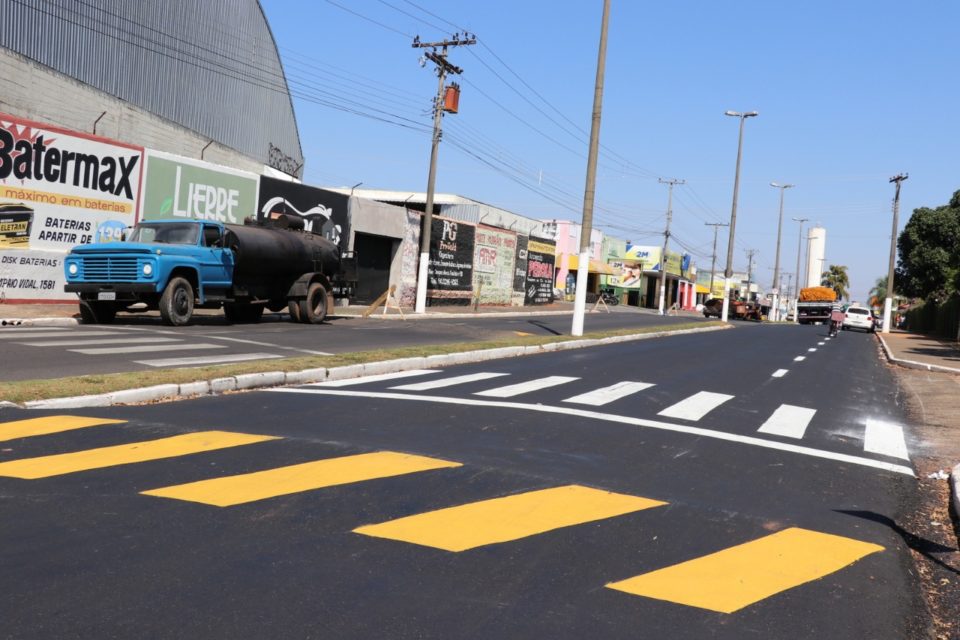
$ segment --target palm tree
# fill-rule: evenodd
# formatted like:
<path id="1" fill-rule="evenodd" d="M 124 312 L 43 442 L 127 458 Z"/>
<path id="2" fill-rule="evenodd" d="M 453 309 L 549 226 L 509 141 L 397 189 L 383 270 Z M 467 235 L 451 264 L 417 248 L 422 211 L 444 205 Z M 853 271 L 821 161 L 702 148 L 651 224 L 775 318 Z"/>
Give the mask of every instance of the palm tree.
<path id="1" fill-rule="evenodd" d="M 838 299 L 849 299 L 847 288 L 849 287 L 849 279 L 847 273 L 847 267 L 840 265 L 830 265 L 827 271 L 822 274 L 821 281 L 821 285 L 832 288 L 837 294 Z"/>
<path id="2" fill-rule="evenodd" d="M 887 293 L 887 276 L 884 276 L 877 279 L 874 286 L 869 293 L 869 305 L 872 307 L 878 307 L 883 306 Z"/>

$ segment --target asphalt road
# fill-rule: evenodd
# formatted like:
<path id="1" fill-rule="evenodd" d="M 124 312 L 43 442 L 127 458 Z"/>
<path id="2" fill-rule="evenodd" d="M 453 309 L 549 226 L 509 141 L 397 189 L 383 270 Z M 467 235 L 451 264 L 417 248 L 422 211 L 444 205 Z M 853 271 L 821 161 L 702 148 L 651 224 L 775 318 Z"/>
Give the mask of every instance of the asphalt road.
<path id="1" fill-rule="evenodd" d="M 906 543 L 912 539 L 897 526 L 915 496 L 908 451 L 918 446 L 897 403 L 894 383 L 878 359 L 872 336 L 846 333 L 827 342 L 823 327 L 742 325 L 736 329 L 489 362 L 399 377 L 213 397 L 162 405 L 77 410 L 72 415 L 127 421 L 80 428 L 65 417 L 19 424 L 51 413 L 0 409 L 0 636 L 98 638 L 828 638 L 921 638 L 922 612 Z M 158 459 L 121 465 L 131 455 Z M 271 471 L 295 464 L 299 473 Z"/>
<path id="2" fill-rule="evenodd" d="M 183 327 L 166 327 L 152 316 L 122 316 L 112 325 L 85 325 L 69 327 L 0 327 L 0 351 L 7 366 L 0 367 L 0 381 L 29 380 L 260 360 L 309 355 L 333 354 L 395 347 L 477 341 L 520 334 L 545 335 L 569 335 L 572 314 L 543 316 L 499 317 L 393 319 L 340 317 L 319 326 L 290 323 L 283 314 L 269 314 L 263 323 L 232 325 L 218 315 L 196 316 L 195 324 Z M 661 316 L 641 312 L 616 310 L 611 313 L 586 314 L 585 331 L 591 331 L 704 321 L 703 317 Z"/>

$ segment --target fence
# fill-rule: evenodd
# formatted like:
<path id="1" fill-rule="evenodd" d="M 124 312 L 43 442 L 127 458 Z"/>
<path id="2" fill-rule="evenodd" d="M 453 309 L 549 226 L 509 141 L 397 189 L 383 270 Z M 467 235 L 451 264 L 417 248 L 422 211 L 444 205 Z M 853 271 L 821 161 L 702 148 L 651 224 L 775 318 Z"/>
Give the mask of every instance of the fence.
<path id="1" fill-rule="evenodd" d="M 913 332 L 931 335 L 951 340 L 957 340 L 960 326 L 960 295 L 955 294 L 944 302 L 939 304 L 927 301 L 913 307 L 906 314 L 907 329 Z"/>

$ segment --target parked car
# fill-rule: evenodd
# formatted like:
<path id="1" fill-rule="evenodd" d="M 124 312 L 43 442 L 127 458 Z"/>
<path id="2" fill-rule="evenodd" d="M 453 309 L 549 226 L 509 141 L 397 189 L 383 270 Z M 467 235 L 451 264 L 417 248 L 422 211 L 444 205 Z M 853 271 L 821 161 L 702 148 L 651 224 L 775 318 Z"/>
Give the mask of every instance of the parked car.
<path id="1" fill-rule="evenodd" d="M 850 305 L 846 310 L 842 324 L 843 330 L 854 329 L 859 329 L 868 332 L 874 332 L 875 326 L 873 316 L 870 309 L 863 307 Z"/>
<path id="2" fill-rule="evenodd" d="M 706 301 L 702 306 L 702 311 L 705 317 L 709 318 L 712 317 L 721 317 L 722 313 L 723 299 L 719 298 L 713 298 Z"/>

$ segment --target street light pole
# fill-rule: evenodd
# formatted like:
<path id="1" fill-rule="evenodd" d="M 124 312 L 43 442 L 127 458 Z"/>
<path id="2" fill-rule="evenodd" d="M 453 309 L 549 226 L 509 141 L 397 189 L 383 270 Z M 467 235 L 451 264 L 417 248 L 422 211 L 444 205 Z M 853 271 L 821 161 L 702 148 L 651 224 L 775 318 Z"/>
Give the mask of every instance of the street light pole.
<path id="1" fill-rule="evenodd" d="M 796 185 L 788 184 L 781 185 L 775 182 L 771 182 L 770 185 L 776 188 L 780 189 L 780 201 L 775 262 L 773 287 L 774 293 L 771 306 L 772 312 L 772 320 L 779 321 L 780 279 L 780 262 L 781 238 L 784 203 L 784 193 L 786 189 L 791 188 Z"/>
<path id="2" fill-rule="evenodd" d="M 898 221 L 899 204 L 901 183 L 908 178 L 908 174 L 899 174 L 891 178 L 888 182 L 895 183 L 895 196 L 893 206 L 893 220 L 886 292 L 886 296 L 884 304 L 884 314 L 882 328 L 882 333 L 889 333 L 891 324 L 894 278 Z"/>
<path id="3" fill-rule="evenodd" d="M 664 235 L 664 240 L 660 263 L 659 304 L 658 306 L 660 315 L 665 314 L 666 304 L 666 263 L 669 237 L 672 218 L 672 193 L 674 185 L 678 184 L 683 185 L 686 181 L 674 179 L 665 180 L 658 177 L 658 181 L 663 184 L 668 184 L 668 204 L 666 216 L 666 225 Z"/>
<path id="4" fill-rule="evenodd" d="M 596 181 L 596 170 L 599 142 L 599 135 L 601 119 L 610 0 L 604 0 L 595 85 L 591 131 L 588 154 L 588 161 L 581 228 L 580 248 L 571 336 L 581 336 L 583 331 L 589 263 L 591 251 L 592 222 Z"/>
<path id="5" fill-rule="evenodd" d="M 725 272 L 724 295 L 722 309 L 722 321 L 727 323 L 729 310 L 729 281 L 733 272 L 733 254 L 738 196 L 744 124 L 746 118 L 757 116 L 758 112 L 754 111 L 748 112 L 736 112 L 727 110 L 724 115 L 740 118 L 738 147 L 731 215 Z"/>
<path id="6" fill-rule="evenodd" d="M 797 267 L 795 277 L 795 290 L 794 313 L 794 323 L 799 323 L 798 313 L 799 293 L 801 286 L 800 266 L 802 251 L 803 224 L 809 220 L 805 218 L 792 218 L 792 220 L 799 223 L 797 261 Z"/>

